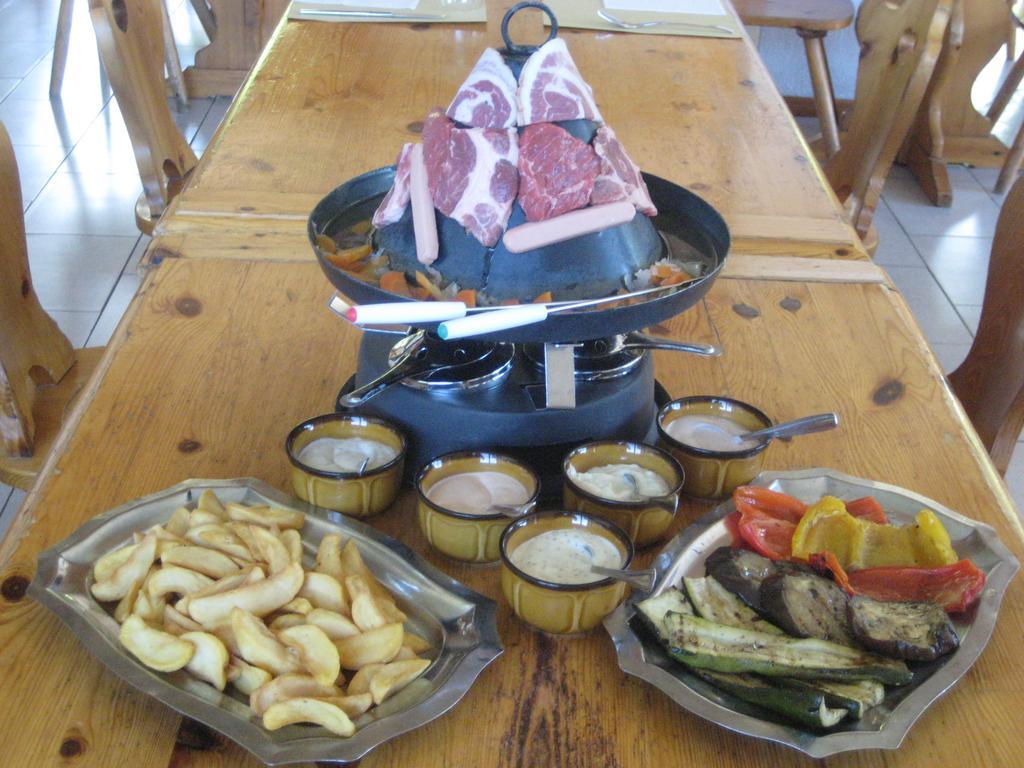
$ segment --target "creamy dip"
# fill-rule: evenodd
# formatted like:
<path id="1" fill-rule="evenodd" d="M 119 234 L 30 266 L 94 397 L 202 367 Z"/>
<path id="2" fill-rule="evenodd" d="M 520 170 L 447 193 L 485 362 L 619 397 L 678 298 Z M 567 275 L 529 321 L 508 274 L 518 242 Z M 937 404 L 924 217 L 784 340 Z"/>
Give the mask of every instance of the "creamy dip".
<path id="1" fill-rule="evenodd" d="M 488 510 L 494 505 L 524 505 L 529 499 L 530 493 L 524 484 L 510 475 L 496 471 L 486 470 L 458 473 L 445 477 L 433 484 L 426 492 L 427 499 L 445 509 L 466 514 L 478 515 L 491 514 Z"/>
<path id="2" fill-rule="evenodd" d="M 667 483 L 658 473 L 635 464 L 612 464 L 596 467 L 581 473 L 570 465 L 569 475 L 573 482 L 582 489 L 602 498 L 621 501 L 635 501 L 638 497 L 633 487 L 624 476 L 629 475 L 634 479 L 640 496 L 645 497 L 667 495 L 671 489 Z"/>
<path id="3" fill-rule="evenodd" d="M 574 528 L 566 528 L 547 531 L 525 541 L 509 554 L 510 561 L 522 571 L 538 579 L 559 584 L 584 584 L 601 580 L 607 577 L 590 572 L 592 565 L 610 568 L 622 568 L 622 556 L 615 544 L 599 535 Z"/>
<path id="4" fill-rule="evenodd" d="M 751 431 L 727 418 L 713 415 L 684 414 L 665 425 L 665 432 L 676 440 L 686 445 L 706 450 L 725 452 L 736 452 L 751 449 L 760 445 L 760 441 L 741 439 L 741 435 Z"/>
<path id="5" fill-rule="evenodd" d="M 302 449 L 297 458 L 304 465 L 317 470 L 329 472 L 355 472 L 359 470 L 364 460 L 369 459 L 366 469 L 371 470 L 387 464 L 397 456 L 398 452 L 395 448 L 380 442 L 361 438 L 319 438 L 311 442 Z"/>

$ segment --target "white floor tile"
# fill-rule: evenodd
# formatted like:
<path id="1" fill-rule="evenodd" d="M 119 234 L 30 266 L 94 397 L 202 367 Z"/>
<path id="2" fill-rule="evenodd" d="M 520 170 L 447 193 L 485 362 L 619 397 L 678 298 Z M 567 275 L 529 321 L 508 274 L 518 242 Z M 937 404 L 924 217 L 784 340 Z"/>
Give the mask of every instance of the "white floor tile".
<path id="1" fill-rule="evenodd" d="M 60 0 L 20 0 L 6 5 L 0 10 L 0 39 L 3 43 L 27 41 L 44 44 L 52 48 Z M 76 19 L 81 17 L 81 12 L 75 12 Z M 87 3 L 77 3 L 86 7 Z"/>
<path id="2" fill-rule="evenodd" d="M 13 490 L 12 487 L 2 483 L 0 483 L 0 511 L 3 510 Z"/>
<path id="3" fill-rule="evenodd" d="M 138 175 L 138 168 L 129 134 L 115 100 L 112 99 L 97 115 L 60 169 L 61 173 Z"/>
<path id="4" fill-rule="evenodd" d="M 84 312 L 100 312 L 114 288 L 138 238 L 105 236 L 34 234 L 27 237 L 31 273 L 40 301 L 45 309 Z"/>
<path id="5" fill-rule="evenodd" d="M 936 343 L 932 343 L 932 347 L 934 351 L 941 368 L 947 375 L 958 367 L 966 357 L 970 349 L 971 344 L 956 343 L 952 344 Z"/>
<path id="6" fill-rule="evenodd" d="M 982 304 L 992 243 L 992 238 L 984 238 L 914 235 L 912 240 L 926 265 L 951 301 L 955 304 Z"/>
<path id="7" fill-rule="evenodd" d="M 0 77 L 9 78 L 24 78 L 33 68 L 49 51 L 52 47 L 52 41 L 7 40 L 0 43 Z M 2 29 L 5 22 L 3 12 L 0 10 L 0 29 Z"/>
<path id="8" fill-rule="evenodd" d="M 192 140 L 192 146 L 197 155 L 201 154 L 211 141 L 231 104 L 231 98 L 223 96 L 216 97 L 196 135 Z"/>
<path id="9" fill-rule="evenodd" d="M 50 181 L 28 211 L 26 218 L 26 231 L 35 234 L 79 234 L 135 236 L 139 234 L 135 223 L 134 206 L 142 190 L 138 174 L 66 174 L 58 173 Z"/>
<path id="10" fill-rule="evenodd" d="M 62 163 L 67 153 L 65 148 L 53 145 L 25 145 L 15 144 L 13 148 L 15 153 L 21 185 L 24 211 L 30 206 Z"/>
<path id="11" fill-rule="evenodd" d="M 925 335 L 931 344 L 970 344 L 972 337 L 960 317 L 931 274 L 926 268 L 888 267 L 887 271 L 906 300 Z"/>
<path id="12" fill-rule="evenodd" d="M 972 335 L 976 335 L 978 328 L 982 309 L 981 305 L 956 304 L 956 309 L 967 326 Z"/>
<path id="13" fill-rule="evenodd" d="M 878 232 L 879 244 L 873 260 L 880 265 L 889 266 L 922 267 L 923 263 L 920 255 L 884 200 L 880 200 L 873 219 L 874 224 Z"/>
<path id="14" fill-rule="evenodd" d="M 16 78 L 0 78 L 0 102 L 2 102 L 10 93 L 19 84 L 20 80 Z"/>
<path id="15" fill-rule="evenodd" d="M 56 321 L 61 331 L 67 336 L 73 347 L 78 348 L 86 346 L 86 342 L 99 316 L 100 312 L 54 311 L 47 313 Z"/>
<path id="16" fill-rule="evenodd" d="M 13 144 L 30 145 L 46 145 L 64 147 L 70 150 L 88 129 L 89 125 L 99 112 L 99 108 L 94 109 L 81 107 L 65 108 L 61 101 L 23 100 L 7 98 L 0 105 L 0 122 L 4 123 Z"/>
<path id="17" fill-rule="evenodd" d="M 139 287 L 142 281 L 142 277 L 134 272 L 127 272 L 121 276 L 85 345 L 90 347 L 103 346 L 107 345 L 120 320 Z"/>
<path id="18" fill-rule="evenodd" d="M 183 109 L 171 99 L 172 107 L 171 112 L 175 123 L 187 142 L 191 142 L 196 135 L 214 102 L 215 97 L 191 98 L 187 108 Z"/>
<path id="19" fill-rule="evenodd" d="M 20 489 L 13 489 L 5 504 L 0 509 L 0 540 L 2 540 L 22 503 L 26 495 L 26 493 Z"/>
<path id="20" fill-rule="evenodd" d="M 951 166 L 950 173 L 953 184 L 953 205 L 949 208 L 939 208 L 931 205 L 913 176 L 904 168 L 894 167 L 884 189 L 884 198 L 898 221 L 909 235 L 948 235 L 974 237 L 992 237 L 999 210 L 997 205 L 966 168 Z"/>

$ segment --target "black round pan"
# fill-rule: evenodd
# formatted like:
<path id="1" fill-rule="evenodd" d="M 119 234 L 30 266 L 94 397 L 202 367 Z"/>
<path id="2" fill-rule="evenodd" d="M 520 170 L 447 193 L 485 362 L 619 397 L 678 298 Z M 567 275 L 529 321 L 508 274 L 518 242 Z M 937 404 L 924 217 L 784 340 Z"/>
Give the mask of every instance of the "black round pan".
<path id="1" fill-rule="evenodd" d="M 652 220 L 656 228 L 673 234 L 699 253 L 709 266 L 701 279 L 638 299 L 626 305 L 601 306 L 551 314 L 544 322 L 480 336 L 482 340 L 517 342 L 555 342 L 582 341 L 630 332 L 662 322 L 684 311 L 702 299 L 722 269 L 731 242 L 728 229 L 718 212 L 701 198 L 676 184 L 646 173 L 644 177 L 659 214 Z M 372 171 L 352 179 L 329 193 L 313 210 L 308 220 L 308 236 L 322 270 L 333 285 L 350 300 L 358 304 L 410 301 L 410 299 L 383 290 L 332 264 L 317 244 L 317 236 L 332 237 L 372 214 L 380 197 L 390 189 L 394 176 L 394 166 Z M 597 298 L 609 294 L 603 285 L 588 295 L 576 294 L 570 298 Z M 548 247 L 573 252 L 573 241 Z M 436 322 L 420 326 L 434 331 Z M 586 258 L 585 252 L 573 260 L 580 261 Z M 528 301 L 535 294 L 522 297 Z"/>

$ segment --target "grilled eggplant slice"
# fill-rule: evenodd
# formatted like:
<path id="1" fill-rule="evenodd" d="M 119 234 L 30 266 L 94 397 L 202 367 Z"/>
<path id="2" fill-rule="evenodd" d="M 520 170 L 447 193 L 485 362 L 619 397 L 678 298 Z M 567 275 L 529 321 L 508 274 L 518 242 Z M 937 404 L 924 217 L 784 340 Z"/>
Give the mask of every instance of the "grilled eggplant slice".
<path id="1" fill-rule="evenodd" d="M 708 576 L 700 578 L 684 578 L 683 582 L 688 596 L 697 614 L 703 618 L 719 624 L 756 630 L 776 634 L 783 634 L 781 629 L 773 625 L 746 605 L 740 598 L 725 588 L 713 577 Z"/>
<path id="2" fill-rule="evenodd" d="M 714 578 L 724 587 L 737 596 L 751 609 L 760 612 L 759 592 L 762 580 L 779 573 L 814 573 L 808 565 L 783 561 L 773 561 L 752 551 L 740 548 L 725 546 L 715 550 L 705 560 L 705 574 Z"/>
<path id="3" fill-rule="evenodd" d="M 800 725 L 818 730 L 830 728 L 836 725 L 848 715 L 848 709 L 830 707 L 824 694 L 809 687 L 803 689 L 775 686 L 773 682 L 751 674 L 725 674 L 701 670 L 694 670 L 698 677 L 740 699 L 782 715 Z"/>
<path id="4" fill-rule="evenodd" d="M 817 574 L 777 574 L 763 580 L 759 592 L 760 613 L 789 633 L 798 637 L 812 637 L 852 647 L 857 645 L 849 626 L 847 611 L 848 598 L 845 592 L 833 582 Z"/>
<path id="5" fill-rule="evenodd" d="M 689 667 L 729 673 L 751 672 L 771 676 L 844 681 L 870 679 L 885 684 L 902 685 L 910 681 L 911 673 L 902 661 L 886 658 L 864 651 L 813 638 L 800 639 L 715 624 L 699 617 L 669 611 L 663 622 L 669 637 L 669 654 Z"/>
<path id="6" fill-rule="evenodd" d="M 848 600 L 848 614 L 853 634 L 864 647 L 890 657 L 916 661 L 932 661 L 955 650 L 959 644 L 959 638 L 945 611 L 936 604 L 927 602 L 885 602 L 862 596 L 856 596 Z"/>

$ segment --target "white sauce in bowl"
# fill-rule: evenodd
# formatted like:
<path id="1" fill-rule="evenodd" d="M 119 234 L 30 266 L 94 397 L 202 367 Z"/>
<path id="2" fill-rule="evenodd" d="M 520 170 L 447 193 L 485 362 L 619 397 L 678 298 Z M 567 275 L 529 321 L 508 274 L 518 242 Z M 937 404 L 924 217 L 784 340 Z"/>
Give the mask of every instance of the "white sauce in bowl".
<path id="1" fill-rule="evenodd" d="M 568 471 L 569 478 L 583 490 L 602 498 L 620 501 L 637 501 L 638 497 L 633 487 L 623 475 L 631 475 L 635 481 L 641 497 L 660 496 L 668 494 L 671 489 L 668 484 L 658 473 L 635 464 L 612 464 L 595 467 L 584 472 L 578 472 L 571 464 Z"/>
<path id="2" fill-rule="evenodd" d="M 313 469 L 329 472 L 357 472 L 365 459 L 369 459 L 365 471 L 372 470 L 390 462 L 398 455 L 398 450 L 381 442 L 362 438 L 328 438 L 315 439 L 305 446 L 298 455 L 299 462 Z"/>
<path id="3" fill-rule="evenodd" d="M 666 433 L 677 441 L 686 445 L 706 450 L 724 452 L 739 452 L 757 447 L 761 441 L 740 439 L 742 434 L 752 431 L 725 417 L 712 415 L 685 414 L 667 423 L 664 427 Z"/>
<path id="4" fill-rule="evenodd" d="M 426 492 L 427 498 L 435 504 L 445 509 L 466 514 L 477 515 L 495 514 L 487 510 L 494 505 L 523 505 L 530 499 L 530 493 L 524 484 L 506 473 L 490 470 L 457 473 L 443 478 L 431 486 Z"/>
<path id="5" fill-rule="evenodd" d="M 538 579 L 559 584 L 586 584 L 601 580 L 607 577 L 590 572 L 592 565 L 610 568 L 622 568 L 623 557 L 615 544 L 600 535 L 575 528 L 567 528 L 546 531 L 523 542 L 507 556 L 511 563 L 525 573 Z"/>

